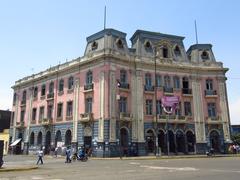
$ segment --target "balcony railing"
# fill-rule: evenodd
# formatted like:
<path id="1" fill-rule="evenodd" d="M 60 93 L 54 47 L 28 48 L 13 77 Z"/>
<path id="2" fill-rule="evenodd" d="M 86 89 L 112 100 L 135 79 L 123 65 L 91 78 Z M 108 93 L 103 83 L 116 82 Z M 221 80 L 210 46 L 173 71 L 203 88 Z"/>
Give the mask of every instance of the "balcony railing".
<path id="1" fill-rule="evenodd" d="M 154 91 L 154 86 L 145 85 L 144 88 L 145 91 Z"/>
<path id="2" fill-rule="evenodd" d="M 164 87 L 163 89 L 165 93 L 173 93 L 173 88 L 171 87 Z"/>
<path id="3" fill-rule="evenodd" d="M 50 93 L 47 95 L 47 99 L 53 99 L 54 97 L 54 93 Z"/>
<path id="4" fill-rule="evenodd" d="M 159 121 L 162 122 L 167 123 L 165 122 L 174 123 L 185 123 L 187 119 L 187 118 L 186 116 L 176 115 L 169 115 L 169 117 L 166 115 L 159 115 L 158 118 Z"/>
<path id="5" fill-rule="evenodd" d="M 16 122 L 16 127 L 19 128 L 23 128 L 25 124 L 24 121 L 19 121 L 21 122 Z"/>
<path id="6" fill-rule="evenodd" d="M 80 114 L 80 122 L 91 122 L 89 121 L 93 120 L 93 113 L 82 113 L 84 114 Z"/>
<path id="7" fill-rule="evenodd" d="M 188 95 L 192 94 L 192 89 L 186 88 L 182 88 L 182 94 L 187 94 Z"/>
<path id="8" fill-rule="evenodd" d="M 211 117 L 206 117 L 206 119 L 209 125 L 210 124 L 221 124 L 222 122 L 220 120 L 219 116 L 213 116 Z"/>
<path id="9" fill-rule="evenodd" d="M 120 121 L 127 121 L 128 122 L 132 120 L 131 115 L 130 113 L 124 112 L 120 112 Z"/>
<path id="10" fill-rule="evenodd" d="M 129 89 L 129 85 L 130 84 L 121 82 L 119 85 L 119 88 L 125 89 Z"/>
<path id="11" fill-rule="evenodd" d="M 93 90 L 94 85 L 93 84 L 93 83 L 89 84 L 84 85 L 84 90 Z"/>
<path id="12" fill-rule="evenodd" d="M 205 90 L 205 96 L 216 96 L 217 95 L 217 91 L 215 90 Z"/>
<path id="13" fill-rule="evenodd" d="M 41 123 L 43 126 L 47 126 L 51 125 L 52 121 L 52 118 L 44 118 Z"/>

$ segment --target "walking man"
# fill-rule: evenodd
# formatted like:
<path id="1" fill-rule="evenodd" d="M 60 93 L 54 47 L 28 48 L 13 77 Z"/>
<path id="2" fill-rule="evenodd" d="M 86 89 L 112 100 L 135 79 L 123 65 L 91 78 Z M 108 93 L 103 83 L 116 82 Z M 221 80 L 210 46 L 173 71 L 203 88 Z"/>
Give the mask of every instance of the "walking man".
<path id="1" fill-rule="evenodd" d="M 68 145 L 66 152 L 66 159 L 65 163 L 71 163 L 71 158 L 70 160 L 71 155 L 71 151 L 69 146 Z"/>
<path id="2" fill-rule="evenodd" d="M 43 164 L 43 159 L 42 161 L 43 156 L 43 152 L 42 148 L 38 151 L 37 155 L 38 157 L 37 166 L 40 161 L 41 161 L 41 164 Z"/>

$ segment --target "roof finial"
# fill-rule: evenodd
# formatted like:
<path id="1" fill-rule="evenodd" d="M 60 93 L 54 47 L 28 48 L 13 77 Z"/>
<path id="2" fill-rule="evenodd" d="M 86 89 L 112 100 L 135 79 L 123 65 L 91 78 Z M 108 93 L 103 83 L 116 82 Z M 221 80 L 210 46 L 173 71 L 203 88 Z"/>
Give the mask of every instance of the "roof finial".
<path id="1" fill-rule="evenodd" d="M 197 28 L 197 24 L 195 19 L 195 32 L 196 40 L 196 44 L 198 44 L 198 39 Z"/>
<path id="2" fill-rule="evenodd" d="M 105 4 L 104 13 L 104 31 L 106 28 L 106 6 Z"/>

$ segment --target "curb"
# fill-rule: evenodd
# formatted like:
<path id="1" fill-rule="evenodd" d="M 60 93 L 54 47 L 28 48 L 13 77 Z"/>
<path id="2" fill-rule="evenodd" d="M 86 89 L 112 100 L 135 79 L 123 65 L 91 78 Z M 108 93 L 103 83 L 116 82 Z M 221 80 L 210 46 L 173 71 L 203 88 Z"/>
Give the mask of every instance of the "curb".
<path id="1" fill-rule="evenodd" d="M 25 167 L 9 167 L 11 168 L 6 167 L 0 168 L 0 172 L 4 172 L 15 171 L 24 171 L 38 169 L 38 166 L 27 166 Z"/>

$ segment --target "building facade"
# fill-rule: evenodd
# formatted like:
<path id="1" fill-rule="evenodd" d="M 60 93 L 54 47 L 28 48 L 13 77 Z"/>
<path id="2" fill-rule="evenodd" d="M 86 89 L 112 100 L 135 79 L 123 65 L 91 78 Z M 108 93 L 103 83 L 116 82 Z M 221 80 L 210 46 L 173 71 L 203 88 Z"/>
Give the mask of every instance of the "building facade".
<path id="1" fill-rule="evenodd" d="M 0 110 L 0 140 L 3 140 L 3 155 L 6 155 L 8 153 L 9 141 L 9 135 L 10 123 L 11 115 L 11 111 L 8 111 Z"/>
<path id="2" fill-rule="evenodd" d="M 226 73 L 228 69 L 223 67 L 222 63 L 216 61 L 210 44 L 194 44 L 186 51 L 183 42 L 184 37 L 159 33 L 137 30 L 131 38 L 131 49 L 127 44 L 125 33 L 112 29 L 105 29 L 88 37 L 84 56 L 48 69 L 42 72 L 26 77 L 15 82 L 13 102 L 13 115 L 11 127 L 11 135 L 12 141 L 21 138 L 24 144 L 23 151 L 27 153 L 33 151 L 41 146 L 45 146 L 45 152 L 49 152 L 50 147 L 70 145 L 75 148 L 81 146 L 92 149 L 94 156 L 144 155 L 157 153 L 159 149 L 164 153 L 180 154 L 185 153 L 203 153 L 212 146 L 217 152 L 224 153 L 230 140 L 229 121 L 229 114 L 226 87 Z M 180 103 L 171 115 L 167 115 L 163 110 L 160 99 L 164 96 L 179 96 Z"/>

